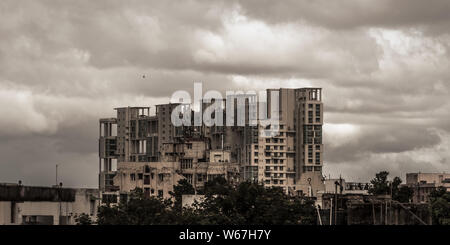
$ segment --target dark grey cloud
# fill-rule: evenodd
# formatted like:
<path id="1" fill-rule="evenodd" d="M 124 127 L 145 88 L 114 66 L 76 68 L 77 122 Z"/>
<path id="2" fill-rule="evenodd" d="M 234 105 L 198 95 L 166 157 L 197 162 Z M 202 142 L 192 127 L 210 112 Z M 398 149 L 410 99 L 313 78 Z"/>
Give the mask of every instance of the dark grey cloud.
<path id="1" fill-rule="evenodd" d="M 369 1 L 347 0 L 332 2 L 324 0 L 315 1 L 301 0 L 273 1 L 265 0 L 238 1 L 243 8 L 245 13 L 253 17 L 263 19 L 270 22 L 281 22 L 304 21 L 334 29 L 349 29 L 363 27 L 385 27 L 389 28 L 416 27 L 420 27 L 436 29 L 436 26 L 448 26 L 450 23 L 448 15 L 450 11 L 450 3 L 445 0 L 432 0 L 428 1 L 414 0 L 389 0 Z"/>
<path id="2" fill-rule="evenodd" d="M 115 116 L 112 108 L 122 106 L 150 105 L 167 102 L 172 93 L 180 89 L 192 92 L 194 82 L 203 82 L 204 90 L 248 89 L 259 90 L 271 87 L 290 87 L 315 86 L 324 88 L 326 148 L 326 171 L 346 175 L 352 178 L 368 179 L 378 170 L 388 169 L 400 174 L 405 171 L 449 171 L 450 105 L 448 98 L 450 87 L 450 68 L 449 1 L 432 0 L 364 1 L 348 0 L 336 2 L 324 1 L 208 1 L 204 0 L 182 1 L 105 1 L 58 1 L 54 0 L 32 1 L 5 0 L 0 2 L 0 141 L 0 182 L 22 179 L 25 183 L 47 185 L 54 183 L 54 164 L 61 163 L 61 180 L 73 186 L 96 186 L 98 118 Z"/>
<path id="3" fill-rule="evenodd" d="M 421 126 L 399 125 L 366 125 L 361 127 L 355 135 L 349 141 L 338 144 L 334 142 L 326 143 L 325 146 L 327 150 L 326 159 L 332 162 L 340 162 L 362 160 L 369 154 L 400 153 L 417 150 L 423 148 L 431 147 L 441 143 L 441 139 L 437 133 Z"/>

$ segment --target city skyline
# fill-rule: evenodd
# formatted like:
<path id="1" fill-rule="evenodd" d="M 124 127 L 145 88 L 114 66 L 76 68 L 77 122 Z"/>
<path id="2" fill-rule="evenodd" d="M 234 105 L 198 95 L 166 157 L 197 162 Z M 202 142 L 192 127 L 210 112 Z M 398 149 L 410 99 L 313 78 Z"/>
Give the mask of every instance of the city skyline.
<path id="1" fill-rule="evenodd" d="M 55 181 L 55 165 L 59 163 L 59 178 L 66 186 L 83 187 L 96 187 L 98 183 L 98 119 L 115 116 L 111 108 L 131 106 L 149 106 L 168 103 L 172 93 L 180 89 L 191 91 L 193 82 L 202 82 L 205 90 L 262 90 L 274 88 L 322 87 L 324 92 L 324 155 L 323 174 L 355 181 L 369 181 L 378 171 L 385 170 L 405 180 L 406 172 L 450 172 L 450 116 L 449 89 L 450 5 L 445 1 L 377 1 L 358 3 L 349 0 L 342 3 L 346 9 L 323 0 L 313 4 L 308 1 L 294 1 L 285 3 L 248 1 L 192 1 L 174 4 L 170 1 L 132 1 L 126 4 L 118 1 L 76 1 L 66 4 L 50 1 L 2 1 L 0 6 L 0 132 L 0 182 L 22 182 L 28 185 L 52 185 Z M 336 12 L 332 15 L 322 9 L 325 4 Z M 269 13 L 266 8 L 274 9 Z"/>

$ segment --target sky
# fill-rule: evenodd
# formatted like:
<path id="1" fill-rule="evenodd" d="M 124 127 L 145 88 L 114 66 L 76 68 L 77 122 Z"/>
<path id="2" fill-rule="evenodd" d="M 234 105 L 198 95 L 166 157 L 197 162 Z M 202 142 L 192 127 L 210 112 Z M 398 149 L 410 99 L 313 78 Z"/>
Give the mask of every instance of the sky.
<path id="1" fill-rule="evenodd" d="M 185 1 L 117 0 L 1 0 L 0 5 L 0 182 L 22 182 L 27 185 L 51 185 L 55 183 L 55 165 L 59 163 L 59 179 L 65 186 L 82 187 L 96 187 L 98 183 L 98 118 L 115 117 L 113 108 L 124 106 L 148 106 L 168 102 L 171 94 L 177 90 L 193 91 L 193 82 L 203 82 L 203 90 L 264 90 L 268 88 L 322 87 L 324 107 L 324 175 L 334 177 L 342 176 L 348 181 L 369 181 L 377 172 L 385 170 L 404 179 L 407 172 L 450 172 L 450 0 L 351 0 L 329 1 L 291 0 L 283 1 L 261 0 L 189 0 Z"/>

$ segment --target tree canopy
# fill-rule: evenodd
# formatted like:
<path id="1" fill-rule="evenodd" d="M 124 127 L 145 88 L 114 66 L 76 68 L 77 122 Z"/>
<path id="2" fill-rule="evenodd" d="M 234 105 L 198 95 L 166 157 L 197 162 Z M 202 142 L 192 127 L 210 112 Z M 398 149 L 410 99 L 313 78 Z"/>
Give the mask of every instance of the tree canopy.
<path id="1" fill-rule="evenodd" d="M 245 182 L 235 187 L 229 185 L 224 178 L 217 178 L 206 183 L 204 189 L 198 191 L 206 195 L 204 201 L 185 208 L 181 207 L 181 198 L 183 194 L 194 194 L 194 189 L 187 181 L 181 180 L 171 193 L 174 201 L 153 197 L 145 198 L 141 189 L 134 189 L 127 201 L 123 201 L 115 206 L 103 206 L 99 208 L 98 219 L 98 224 L 103 225 L 123 224 L 134 225 L 173 224 L 198 224 L 202 225 L 211 224 L 227 225 L 240 224 L 316 224 L 316 214 L 313 202 L 299 197 L 287 196 L 281 188 L 267 188 L 255 183 Z"/>
<path id="2" fill-rule="evenodd" d="M 433 222 L 433 224 L 446 225 L 450 225 L 450 193 L 446 191 L 446 187 L 440 187 L 430 193 L 430 200 Z"/>
<path id="3" fill-rule="evenodd" d="M 411 196 L 412 198 L 413 191 L 410 187 L 406 186 L 401 186 L 402 181 L 400 177 L 394 177 L 392 181 L 388 181 L 389 172 L 385 171 L 381 171 L 375 175 L 375 178 L 371 180 L 372 187 L 369 189 L 369 193 L 376 195 L 392 195 L 392 199 L 400 202 L 405 203 L 410 202 Z"/>

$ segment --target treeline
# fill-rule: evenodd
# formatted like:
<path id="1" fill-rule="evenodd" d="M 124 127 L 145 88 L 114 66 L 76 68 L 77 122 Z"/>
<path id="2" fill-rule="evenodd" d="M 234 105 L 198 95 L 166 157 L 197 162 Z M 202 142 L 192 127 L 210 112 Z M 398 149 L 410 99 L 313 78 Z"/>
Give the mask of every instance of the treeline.
<path id="1" fill-rule="evenodd" d="M 217 178 L 206 183 L 204 188 L 196 193 L 206 195 L 201 203 L 196 202 L 190 207 L 182 207 L 182 194 L 194 194 L 194 188 L 185 180 L 180 180 L 171 193 L 173 199 L 164 199 L 156 197 L 145 197 L 142 189 L 136 189 L 130 193 L 127 200 L 123 200 L 117 205 L 107 205 L 99 207 L 97 219 L 97 224 L 102 225 L 226 225 L 266 224 L 281 225 L 312 225 L 316 224 L 317 215 L 313 201 L 299 197 L 292 197 L 285 194 L 281 188 L 266 188 L 255 183 L 244 182 L 236 186 L 230 186 L 224 178 Z M 81 216 L 76 220 L 80 224 L 90 224 L 94 223 L 86 216 Z"/>
<path id="2" fill-rule="evenodd" d="M 235 186 L 230 186 L 224 178 L 217 178 L 206 183 L 203 188 L 195 192 L 204 196 L 203 202 L 197 202 L 189 207 L 182 207 L 182 195 L 195 193 L 194 188 L 185 180 L 180 180 L 171 193 L 172 199 L 165 199 L 157 197 L 146 197 L 141 189 L 137 188 L 131 192 L 126 200 L 121 200 L 119 204 L 99 206 L 96 224 L 103 225 L 251 225 L 255 224 L 264 225 L 317 225 L 317 213 L 312 200 L 304 197 L 294 197 L 285 194 L 282 188 L 276 187 L 266 188 L 256 183 L 245 182 Z M 383 171 L 375 175 L 369 193 L 376 195 L 392 195 L 392 199 L 402 203 L 411 202 L 413 191 L 410 187 L 399 185 L 403 182 L 399 177 L 395 177 L 392 181 L 388 181 L 388 172 Z M 433 224 L 450 225 L 450 193 L 444 188 L 439 188 L 430 194 L 429 206 L 433 220 Z M 82 214 L 75 219 L 78 224 L 95 224 L 88 215 Z"/>

